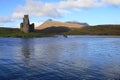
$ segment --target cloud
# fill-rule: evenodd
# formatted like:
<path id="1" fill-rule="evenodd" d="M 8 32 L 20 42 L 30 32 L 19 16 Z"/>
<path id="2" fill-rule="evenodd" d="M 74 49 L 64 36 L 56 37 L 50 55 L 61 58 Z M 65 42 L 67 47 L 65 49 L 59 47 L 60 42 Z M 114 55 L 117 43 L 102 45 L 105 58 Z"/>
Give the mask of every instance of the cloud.
<path id="1" fill-rule="evenodd" d="M 48 17 L 57 18 L 61 17 L 62 14 L 67 14 L 71 12 L 66 9 L 77 10 L 80 8 L 89 8 L 95 6 L 99 5 L 97 4 L 99 3 L 95 0 L 66 0 L 62 1 L 64 0 L 54 3 L 52 3 L 48 2 L 50 3 L 45 2 L 47 3 L 40 1 L 42 0 L 25 0 L 26 2 L 27 3 L 23 6 L 24 5 L 19 5 L 15 10 L 12 15 L 13 17 L 14 18 L 19 19 L 17 18 L 22 18 L 24 14 L 29 14 L 31 16 L 42 17 L 40 16 L 44 17 L 42 16 Z"/>
<path id="2" fill-rule="evenodd" d="M 1 26 L 5 23 L 13 22 L 13 19 L 11 17 L 7 16 L 0 16 L 0 26 Z"/>
<path id="3" fill-rule="evenodd" d="M 62 10 L 57 9 L 55 5 L 51 3 L 43 3 L 42 1 L 34 0 L 26 0 L 26 4 L 23 6 L 19 5 L 14 12 L 12 16 L 14 17 L 12 18 L 22 18 L 24 14 L 28 14 L 32 16 L 43 16 L 52 17 L 56 18 L 61 16 L 60 11 Z"/>
<path id="4" fill-rule="evenodd" d="M 87 8 L 100 7 L 102 7 L 107 5 L 111 6 L 110 5 L 114 6 L 112 5 L 116 6 L 120 6 L 120 0 L 63 0 L 65 1 L 60 1 L 59 4 L 60 7 L 63 8 L 73 9 L 73 10 L 78 9 L 82 9 L 85 8 L 83 9 Z"/>
<path id="5" fill-rule="evenodd" d="M 103 2 L 106 6 L 106 4 L 117 6 L 120 6 L 120 0 L 103 0 Z"/>
<path id="6" fill-rule="evenodd" d="M 0 27 L 3 26 L 9 26 L 4 24 L 9 23 L 7 24 L 12 23 L 14 22 L 14 19 L 10 16 L 0 16 Z"/>
<path id="7" fill-rule="evenodd" d="M 107 4 L 111 5 L 120 6 L 120 0 L 62 0 L 58 2 L 44 2 L 41 0 L 25 0 L 26 2 L 26 4 L 25 5 L 21 5 L 17 6 L 17 7 L 14 12 L 13 11 L 12 17 L 16 19 L 21 18 L 24 16 L 22 15 L 29 14 L 30 16 L 37 17 L 47 17 L 58 18 L 62 16 L 64 14 L 72 13 L 69 11 L 72 10 L 79 11 L 79 9 L 91 8 L 96 7 L 102 7 L 104 5 L 109 5 Z"/>
<path id="8" fill-rule="evenodd" d="M 96 6 L 99 4 L 97 0 L 64 0 L 66 1 L 62 1 L 58 4 L 60 4 L 60 7 L 65 8 L 72 8 L 70 9 L 79 8 L 88 8 Z"/>
<path id="9" fill-rule="evenodd" d="M 34 23 L 36 27 L 42 24 L 44 22 L 40 21 L 42 22 L 32 22 Z"/>
<path id="10" fill-rule="evenodd" d="M 0 27 L 3 26 L 2 22 L 1 24 L 0 22 Z"/>

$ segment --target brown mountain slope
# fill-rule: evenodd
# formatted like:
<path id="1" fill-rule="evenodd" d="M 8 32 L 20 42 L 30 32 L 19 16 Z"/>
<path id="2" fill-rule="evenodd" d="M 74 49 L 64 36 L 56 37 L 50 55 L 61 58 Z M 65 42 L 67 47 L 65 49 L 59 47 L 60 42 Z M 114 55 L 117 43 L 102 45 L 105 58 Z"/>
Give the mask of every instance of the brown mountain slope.
<path id="1" fill-rule="evenodd" d="M 86 25 L 81 25 L 83 24 L 79 25 L 81 24 L 69 23 L 62 22 L 56 21 L 48 20 L 46 21 L 42 24 L 40 26 L 36 27 L 36 30 L 40 30 L 43 29 L 54 26 L 57 27 L 64 26 L 62 27 L 75 28 L 81 28 L 85 26 Z"/>

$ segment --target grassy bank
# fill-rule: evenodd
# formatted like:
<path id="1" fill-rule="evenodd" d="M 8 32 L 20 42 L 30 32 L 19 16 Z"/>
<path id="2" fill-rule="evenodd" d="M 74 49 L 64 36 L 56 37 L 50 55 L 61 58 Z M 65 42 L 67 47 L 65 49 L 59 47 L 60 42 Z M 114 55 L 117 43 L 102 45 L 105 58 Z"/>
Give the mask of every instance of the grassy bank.
<path id="1" fill-rule="evenodd" d="M 96 26 L 91 26 L 85 27 L 78 29 L 74 29 L 72 30 L 65 27 L 57 27 L 57 28 L 55 27 L 47 28 L 43 30 L 37 31 L 30 33 L 26 33 L 22 32 L 17 28 L 0 28 L 0 37 L 29 37 L 27 38 L 32 37 L 49 37 L 60 34 L 73 35 L 120 35 L 120 25 L 98 25 Z"/>
<path id="2" fill-rule="evenodd" d="M 29 37 L 27 38 L 32 37 L 49 37 L 54 35 L 44 34 L 35 32 L 29 33 L 25 33 L 20 31 L 19 29 L 15 28 L 0 28 L 0 37 L 27 37 L 25 38 Z"/>
<path id="3" fill-rule="evenodd" d="M 90 26 L 79 29 L 72 30 L 68 32 L 65 32 L 65 34 L 72 35 L 120 35 L 120 25 L 99 25 L 95 26 Z"/>

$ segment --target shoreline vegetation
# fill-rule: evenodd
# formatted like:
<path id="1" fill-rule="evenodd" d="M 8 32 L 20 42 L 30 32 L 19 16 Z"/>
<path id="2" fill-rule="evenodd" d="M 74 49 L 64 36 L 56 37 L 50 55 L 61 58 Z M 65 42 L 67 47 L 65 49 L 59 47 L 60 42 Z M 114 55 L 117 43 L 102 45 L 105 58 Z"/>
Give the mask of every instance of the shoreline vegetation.
<path id="1" fill-rule="evenodd" d="M 26 38 L 41 37 L 52 37 L 56 35 L 96 35 L 107 36 L 105 35 L 110 36 L 108 35 L 116 36 L 120 36 L 120 25 L 99 25 L 95 26 L 89 26 L 78 29 L 70 29 L 66 27 L 52 27 L 37 31 L 36 29 L 34 32 L 29 33 L 25 33 L 19 30 L 21 29 L 17 28 L 10 28 L 0 27 L 0 37 L 11 37 Z"/>
<path id="2" fill-rule="evenodd" d="M 80 29 L 72 30 L 66 33 L 66 34 L 70 35 L 68 34 L 73 35 L 113 35 L 117 36 L 115 35 L 120 36 L 120 25 L 98 25 L 96 26 L 92 26 L 84 27 Z"/>
<path id="3" fill-rule="evenodd" d="M 37 32 L 25 33 L 21 31 L 19 30 L 21 29 L 15 28 L 0 28 L 0 37 L 10 37 L 23 38 L 27 38 L 40 37 L 52 37 L 54 35 L 49 34 L 39 33 Z"/>

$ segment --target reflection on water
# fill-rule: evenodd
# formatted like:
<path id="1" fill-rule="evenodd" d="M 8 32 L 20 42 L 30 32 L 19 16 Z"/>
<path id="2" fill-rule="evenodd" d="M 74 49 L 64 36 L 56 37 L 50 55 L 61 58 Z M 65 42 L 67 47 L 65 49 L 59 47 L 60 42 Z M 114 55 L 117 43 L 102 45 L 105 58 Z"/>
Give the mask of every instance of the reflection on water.
<path id="1" fill-rule="evenodd" d="M 23 56 L 23 61 L 24 61 L 26 66 L 30 65 L 29 64 L 30 56 L 31 52 L 30 43 L 29 39 L 22 39 L 21 41 L 22 43 L 21 48 L 21 52 Z"/>
<path id="2" fill-rule="evenodd" d="M 120 59 L 119 61 L 120 55 L 120 38 L 113 38 L 101 37 L 95 36 L 97 37 L 85 36 L 68 36 L 68 38 L 61 37 L 41 38 L 0 38 L 0 80 L 119 80 L 120 78 Z"/>

